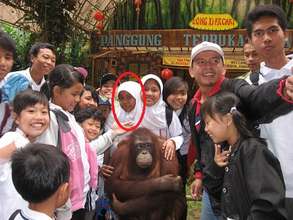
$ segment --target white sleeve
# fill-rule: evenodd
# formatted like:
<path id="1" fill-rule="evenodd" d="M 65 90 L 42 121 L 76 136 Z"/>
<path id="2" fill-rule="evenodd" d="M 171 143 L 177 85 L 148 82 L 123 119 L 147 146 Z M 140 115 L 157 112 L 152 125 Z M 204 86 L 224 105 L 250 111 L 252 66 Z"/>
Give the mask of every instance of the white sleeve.
<path id="1" fill-rule="evenodd" d="M 101 154 L 111 146 L 113 142 L 112 141 L 115 137 L 115 136 L 112 131 L 113 130 L 108 130 L 107 132 L 102 135 L 101 135 L 96 139 L 90 142 L 90 145 L 93 150 L 95 150 L 97 155 L 99 155 Z"/>
<path id="2" fill-rule="evenodd" d="M 176 146 L 176 150 L 180 149 L 180 148 L 183 143 L 183 138 L 182 127 L 179 119 L 176 113 L 173 111 L 172 121 L 169 127 L 170 139 L 174 141 Z"/>
<path id="3" fill-rule="evenodd" d="M 113 126 L 115 122 L 114 117 L 112 111 L 111 111 L 108 116 L 105 122 L 104 128 L 106 132 L 107 131 L 111 129 L 112 129 Z"/>
<path id="4" fill-rule="evenodd" d="M 50 112 L 50 122 L 49 126 L 46 130 L 41 136 L 37 137 L 37 140 L 34 142 L 39 142 L 45 144 L 49 144 L 55 146 L 57 146 L 58 142 L 58 134 L 59 128 L 55 114 L 51 111 Z"/>

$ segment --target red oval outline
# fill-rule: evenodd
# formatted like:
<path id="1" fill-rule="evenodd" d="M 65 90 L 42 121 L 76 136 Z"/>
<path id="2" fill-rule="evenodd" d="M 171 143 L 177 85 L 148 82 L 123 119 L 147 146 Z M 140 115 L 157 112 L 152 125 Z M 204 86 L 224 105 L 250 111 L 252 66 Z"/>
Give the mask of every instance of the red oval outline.
<path id="1" fill-rule="evenodd" d="M 122 73 L 115 82 L 112 93 L 111 102 L 111 106 L 112 110 L 111 110 L 113 114 L 115 122 L 117 123 L 119 127 L 126 131 L 132 131 L 136 129 L 141 123 L 143 119 L 145 113 L 146 107 L 146 96 L 144 86 L 139 76 L 136 74 L 130 71 L 125 71 L 127 72 Z M 126 77 L 128 75 L 129 75 L 133 77 L 137 80 L 141 87 L 143 103 L 143 106 L 142 113 L 137 123 L 133 126 L 128 128 L 129 127 L 124 127 L 120 122 L 116 114 L 115 107 L 115 93 L 119 83 L 121 80 L 122 79 Z"/>

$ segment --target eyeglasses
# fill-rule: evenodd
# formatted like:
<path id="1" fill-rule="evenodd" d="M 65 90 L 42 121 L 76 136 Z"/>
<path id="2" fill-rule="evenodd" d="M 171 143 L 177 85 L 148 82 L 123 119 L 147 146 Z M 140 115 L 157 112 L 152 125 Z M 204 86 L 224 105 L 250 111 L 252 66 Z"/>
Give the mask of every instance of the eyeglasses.
<path id="1" fill-rule="evenodd" d="M 196 59 L 195 58 L 194 63 L 199 66 L 204 66 L 208 64 L 214 66 L 219 64 L 220 63 L 221 63 L 222 58 L 220 57 L 213 57 L 207 60 L 205 59 Z"/>
<path id="2" fill-rule="evenodd" d="M 264 30 L 262 29 L 256 30 L 252 32 L 253 36 L 257 38 L 263 38 L 265 34 L 272 35 L 277 33 L 277 31 L 278 33 L 280 29 L 279 27 L 275 27 L 275 26 Z"/>

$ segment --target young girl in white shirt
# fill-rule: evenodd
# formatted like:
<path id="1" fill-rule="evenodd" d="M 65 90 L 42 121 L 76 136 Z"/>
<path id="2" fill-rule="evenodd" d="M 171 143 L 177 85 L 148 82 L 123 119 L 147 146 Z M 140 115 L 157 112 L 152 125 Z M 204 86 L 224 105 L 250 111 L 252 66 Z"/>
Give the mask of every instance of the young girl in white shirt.
<path id="1" fill-rule="evenodd" d="M 158 76 L 152 74 L 148 74 L 141 79 L 145 89 L 146 97 L 146 110 L 141 126 L 149 129 L 155 134 L 166 140 L 163 145 L 164 147 L 165 153 L 164 155 L 166 159 L 172 159 L 173 155 L 175 155 L 175 151 L 179 149 L 183 142 L 182 129 L 181 124 L 175 112 L 172 112 L 172 120 L 169 126 L 167 123 L 166 112 L 166 103 L 162 100 L 163 84 L 161 80 Z"/>
<path id="2" fill-rule="evenodd" d="M 83 129 L 80 126 L 76 121 L 74 115 L 71 114 L 77 104 L 80 100 L 80 95 L 83 90 L 84 80 L 84 76 L 78 72 L 78 69 L 66 64 L 62 64 L 55 67 L 49 74 L 49 80 L 48 84 L 50 96 L 50 114 L 51 120 L 49 129 L 39 138 L 40 142 L 60 147 L 63 152 L 69 157 L 70 165 L 70 179 L 69 184 L 71 189 L 70 196 L 70 200 L 63 209 L 58 211 L 57 219 L 71 219 L 71 212 L 72 214 L 72 219 L 76 219 L 80 220 L 84 219 L 85 213 L 90 210 L 86 210 L 86 198 L 90 191 L 90 188 L 95 188 L 97 184 L 97 167 L 95 151 L 91 149 L 84 135 Z"/>
<path id="3" fill-rule="evenodd" d="M 24 147 L 28 143 L 35 142 L 37 137 L 41 135 L 47 128 L 50 120 L 49 115 L 49 105 L 46 96 L 39 92 L 28 89 L 16 95 L 16 96 L 13 102 L 13 110 L 14 122 L 17 127 L 15 131 L 5 133 L 0 140 L 0 148 L 3 150 L 8 150 L 5 155 L 0 155 L 0 215 L 0 219 L 8 219 L 13 212 L 18 209 L 24 208 L 28 205 L 17 192 L 13 184 L 12 179 L 11 163 L 10 161 L 11 155 L 16 149 Z"/>

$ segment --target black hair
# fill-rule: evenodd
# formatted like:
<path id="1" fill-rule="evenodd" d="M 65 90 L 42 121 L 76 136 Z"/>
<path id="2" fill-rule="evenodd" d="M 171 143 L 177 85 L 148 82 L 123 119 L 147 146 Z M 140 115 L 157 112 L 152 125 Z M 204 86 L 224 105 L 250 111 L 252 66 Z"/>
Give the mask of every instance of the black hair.
<path id="1" fill-rule="evenodd" d="M 49 103 L 47 98 L 45 94 L 41 93 L 42 92 L 35 91 L 29 88 L 17 94 L 14 99 L 12 104 L 13 108 L 13 110 L 18 116 L 25 108 L 33 106 L 38 103 L 43 104 L 43 105 L 48 107 L 48 112 L 49 110 Z"/>
<path id="2" fill-rule="evenodd" d="M 16 45 L 14 40 L 6 33 L 1 30 L 0 31 L 0 48 L 2 48 L 2 49 L 12 53 L 14 60 L 16 57 Z"/>
<path id="3" fill-rule="evenodd" d="M 78 123 L 81 123 L 85 121 L 86 120 L 91 118 L 95 120 L 100 121 L 101 125 L 101 130 L 104 127 L 105 119 L 101 111 L 96 108 L 91 107 L 89 108 L 82 109 L 74 113 L 75 118 Z"/>
<path id="4" fill-rule="evenodd" d="M 284 32 L 287 28 L 287 19 L 285 13 L 282 8 L 277 5 L 273 4 L 269 5 L 259 5 L 253 9 L 253 10 L 248 13 L 245 24 L 249 39 L 252 35 L 252 28 L 253 24 L 261 18 L 264 17 L 272 17 L 277 19 L 278 21 L 278 23 Z"/>
<path id="5" fill-rule="evenodd" d="M 53 95 L 52 92 L 55 86 L 59 86 L 62 89 L 67 89 L 71 87 L 76 83 L 81 83 L 83 86 L 85 80 L 84 76 L 78 72 L 76 68 L 70 65 L 66 64 L 60 64 L 55 67 L 49 74 L 48 80 L 48 85 L 43 87 L 42 88 L 41 90 L 50 97 L 54 96 Z"/>
<path id="6" fill-rule="evenodd" d="M 168 107 L 172 109 L 172 107 L 168 104 L 167 99 L 170 95 L 175 93 L 177 92 L 179 88 L 184 87 L 188 95 L 188 88 L 189 90 L 188 84 L 183 78 L 175 76 L 167 80 L 164 85 L 163 90 L 163 99 L 167 105 Z M 180 120 L 182 127 L 183 125 L 183 121 L 186 117 L 187 113 L 187 105 L 185 104 L 179 116 L 179 120 Z"/>
<path id="7" fill-rule="evenodd" d="M 39 53 L 40 49 L 45 49 L 43 48 L 50 49 L 54 54 L 55 56 L 56 54 L 56 50 L 55 46 L 49 43 L 38 42 L 34 44 L 33 44 L 29 52 L 29 56 L 30 58 L 35 57 L 37 57 L 38 53 Z"/>
<path id="8" fill-rule="evenodd" d="M 251 128 L 243 114 L 240 111 L 240 104 L 241 104 L 239 99 L 235 94 L 228 92 L 220 92 L 215 95 L 208 98 L 204 103 L 201 108 L 201 113 L 203 117 L 209 116 L 214 119 L 216 114 L 223 116 L 229 113 L 231 113 L 233 122 L 239 133 L 241 137 L 245 138 L 254 137 L 255 137 L 254 133 L 252 132 L 252 128 Z"/>
<path id="9" fill-rule="evenodd" d="M 45 144 L 35 143 L 31 143 L 25 147 L 18 150 L 12 155 L 12 161 L 11 165 L 12 171 L 12 177 L 13 183 L 18 193 L 22 196 L 24 200 L 34 203 L 39 203 L 44 201 L 52 196 L 58 189 L 62 184 L 69 181 L 70 169 L 69 161 L 67 156 L 58 148 L 54 146 Z"/>
<path id="10" fill-rule="evenodd" d="M 86 84 L 85 83 L 84 88 L 80 96 L 82 96 L 85 90 L 86 91 L 90 91 L 92 98 L 96 101 L 98 97 L 97 98 L 97 94 L 93 86 Z"/>

